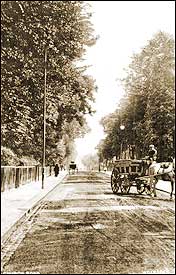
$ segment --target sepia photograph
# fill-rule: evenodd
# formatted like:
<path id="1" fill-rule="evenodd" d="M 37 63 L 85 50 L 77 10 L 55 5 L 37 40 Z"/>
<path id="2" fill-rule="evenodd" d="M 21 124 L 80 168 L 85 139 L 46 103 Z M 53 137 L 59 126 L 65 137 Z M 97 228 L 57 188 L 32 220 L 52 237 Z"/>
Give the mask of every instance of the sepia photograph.
<path id="1" fill-rule="evenodd" d="M 175 274 L 175 1 L 67 1 L 1 1 L 1 274 Z"/>

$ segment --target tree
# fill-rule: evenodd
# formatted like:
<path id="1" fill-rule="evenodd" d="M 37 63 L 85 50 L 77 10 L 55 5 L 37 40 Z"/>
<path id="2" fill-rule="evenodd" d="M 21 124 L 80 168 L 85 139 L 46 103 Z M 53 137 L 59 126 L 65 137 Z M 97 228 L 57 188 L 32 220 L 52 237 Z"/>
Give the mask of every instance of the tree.
<path id="1" fill-rule="evenodd" d="M 120 107 L 112 116 L 103 120 L 107 121 L 105 127 L 109 124 L 110 126 L 106 140 L 110 139 L 112 144 L 108 144 L 112 148 L 118 144 L 117 135 L 120 142 L 120 134 L 118 128 L 121 121 L 125 124 L 125 141 L 126 145 L 135 145 L 137 157 L 141 157 L 147 154 L 149 144 L 154 144 L 158 150 L 158 161 L 165 161 L 170 155 L 174 156 L 175 149 L 174 138 L 175 104 L 175 100 L 174 71 L 175 67 L 174 58 L 174 40 L 172 36 L 162 32 L 158 32 L 139 53 L 134 55 L 127 71 L 127 76 L 122 81 L 125 90 L 125 94 L 121 102 Z M 105 146 L 108 146 L 107 141 Z"/>
<path id="2" fill-rule="evenodd" d="M 134 129 L 136 132 L 135 139 L 136 137 L 136 143 L 140 141 L 139 145 L 145 153 L 150 143 L 154 143 L 158 149 L 158 160 L 163 160 L 168 158 L 170 154 L 173 154 L 174 145 L 173 144 L 173 131 L 175 115 L 175 102 L 174 97 L 175 93 L 174 80 L 174 42 L 173 37 L 163 32 L 159 32 L 149 42 L 146 47 L 144 47 L 141 53 L 137 55 L 135 55 L 131 64 L 128 77 L 123 81 L 129 97 L 129 103 L 134 102 L 134 119 L 135 125 Z"/>
<path id="3" fill-rule="evenodd" d="M 94 80 L 85 74 L 86 67 L 78 67 L 75 62 L 80 59 L 86 50 L 86 47 L 94 44 L 96 40 L 93 35 L 93 30 L 90 21 L 91 14 L 87 12 L 87 6 L 81 1 L 2 1 L 1 4 L 2 11 L 1 15 L 2 53 L 1 61 L 2 67 L 2 80 L 1 85 L 2 95 L 1 99 L 2 103 L 1 115 L 2 119 L 2 144 L 10 148 L 19 155 L 27 154 L 32 155 L 37 159 L 41 160 L 42 137 L 43 121 L 42 111 L 43 107 L 44 75 L 44 55 L 47 50 L 47 124 L 46 128 L 47 132 L 46 139 L 47 151 L 57 149 L 57 143 L 61 141 L 64 135 L 65 124 L 72 123 L 76 120 L 80 124 L 76 127 L 79 136 L 80 129 L 85 123 L 84 114 L 92 112 L 90 102 L 93 98 L 94 84 Z"/>
<path id="4" fill-rule="evenodd" d="M 97 155 L 95 154 L 88 154 L 87 156 L 86 154 L 82 160 L 83 165 L 84 165 L 87 170 L 98 170 L 99 160 Z"/>

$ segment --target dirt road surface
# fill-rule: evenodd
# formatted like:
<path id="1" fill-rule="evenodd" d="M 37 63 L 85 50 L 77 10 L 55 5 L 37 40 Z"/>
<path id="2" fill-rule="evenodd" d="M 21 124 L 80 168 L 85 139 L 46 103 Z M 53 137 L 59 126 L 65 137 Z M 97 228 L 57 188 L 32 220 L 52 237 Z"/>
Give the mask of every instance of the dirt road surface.
<path id="1" fill-rule="evenodd" d="M 67 176 L 64 181 L 53 190 L 38 206 L 36 211 L 25 223 L 21 225 L 2 249 L 2 273 L 65 274 L 165 274 L 171 273 L 175 274 L 175 259 L 174 255 L 175 247 L 175 197 L 171 202 L 168 194 L 158 192 L 158 198 L 152 198 L 146 195 L 138 195 L 135 186 L 130 190 L 130 194 L 126 195 L 114 195 L 111 189 L 109 176 L 100 173 L 92 172 L 79 172 L 81 173 Z"/>

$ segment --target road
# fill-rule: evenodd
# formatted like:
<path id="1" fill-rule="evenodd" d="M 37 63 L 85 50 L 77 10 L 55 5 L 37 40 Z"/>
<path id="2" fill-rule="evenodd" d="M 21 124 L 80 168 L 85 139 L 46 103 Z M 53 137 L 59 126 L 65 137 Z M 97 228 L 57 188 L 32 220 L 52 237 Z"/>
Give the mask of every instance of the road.
<path id="1" fill-rule="evenodd" d="M 175 274 L 175 259 L 174 255 L 175 247 L 175 203 L 169 199 L 169 194 L 157 191 L 158 198 L 152 198 L 146 195 L 138 195 L 134 186 L 130 191 L 129 195 L 114 195 L 111 190 L 110 181 L 110 177 L 104 174 L 93 172 L 79 172 L 78 174 L 68 175 L 63 182 L 56 187 L 37 205 L 35 210 L 17 230 L 2 248 L 2 273 L 18 273 L 23 274 L 27 273 L 40 274 L 145 274 L 167 274 L 171 273 Z"/>

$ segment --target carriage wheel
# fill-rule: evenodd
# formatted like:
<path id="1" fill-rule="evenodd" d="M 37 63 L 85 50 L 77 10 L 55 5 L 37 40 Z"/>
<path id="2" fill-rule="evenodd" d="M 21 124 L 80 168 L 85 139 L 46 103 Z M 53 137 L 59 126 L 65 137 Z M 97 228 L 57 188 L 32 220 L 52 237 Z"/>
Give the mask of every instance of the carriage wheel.
<path id="1" fill-rule="evenodd" d="M 117 169 L 113 169 L 111 176 L 111 187 L 114 194 L 117 194 L 120 186 L 120 180 L 119 176 L 118 171 Z"/>
<path id="2" fill-rule="evenodd" d="M 124 195 L 125 194 L 129 193 L 131 185 L 130 183 L 129 176 L 127 175 L 125 175 L 124 178 L 121 179 L 121 191 Z"/>
<path id="3" fill-rule="evenodd" d="M 136 179 L 136 183 L 137 191 L 140 195 L 141 194 L 145 191 L 145 185 L 146 185 L 144 181 L 138 179 L 137 181 Z"/>

